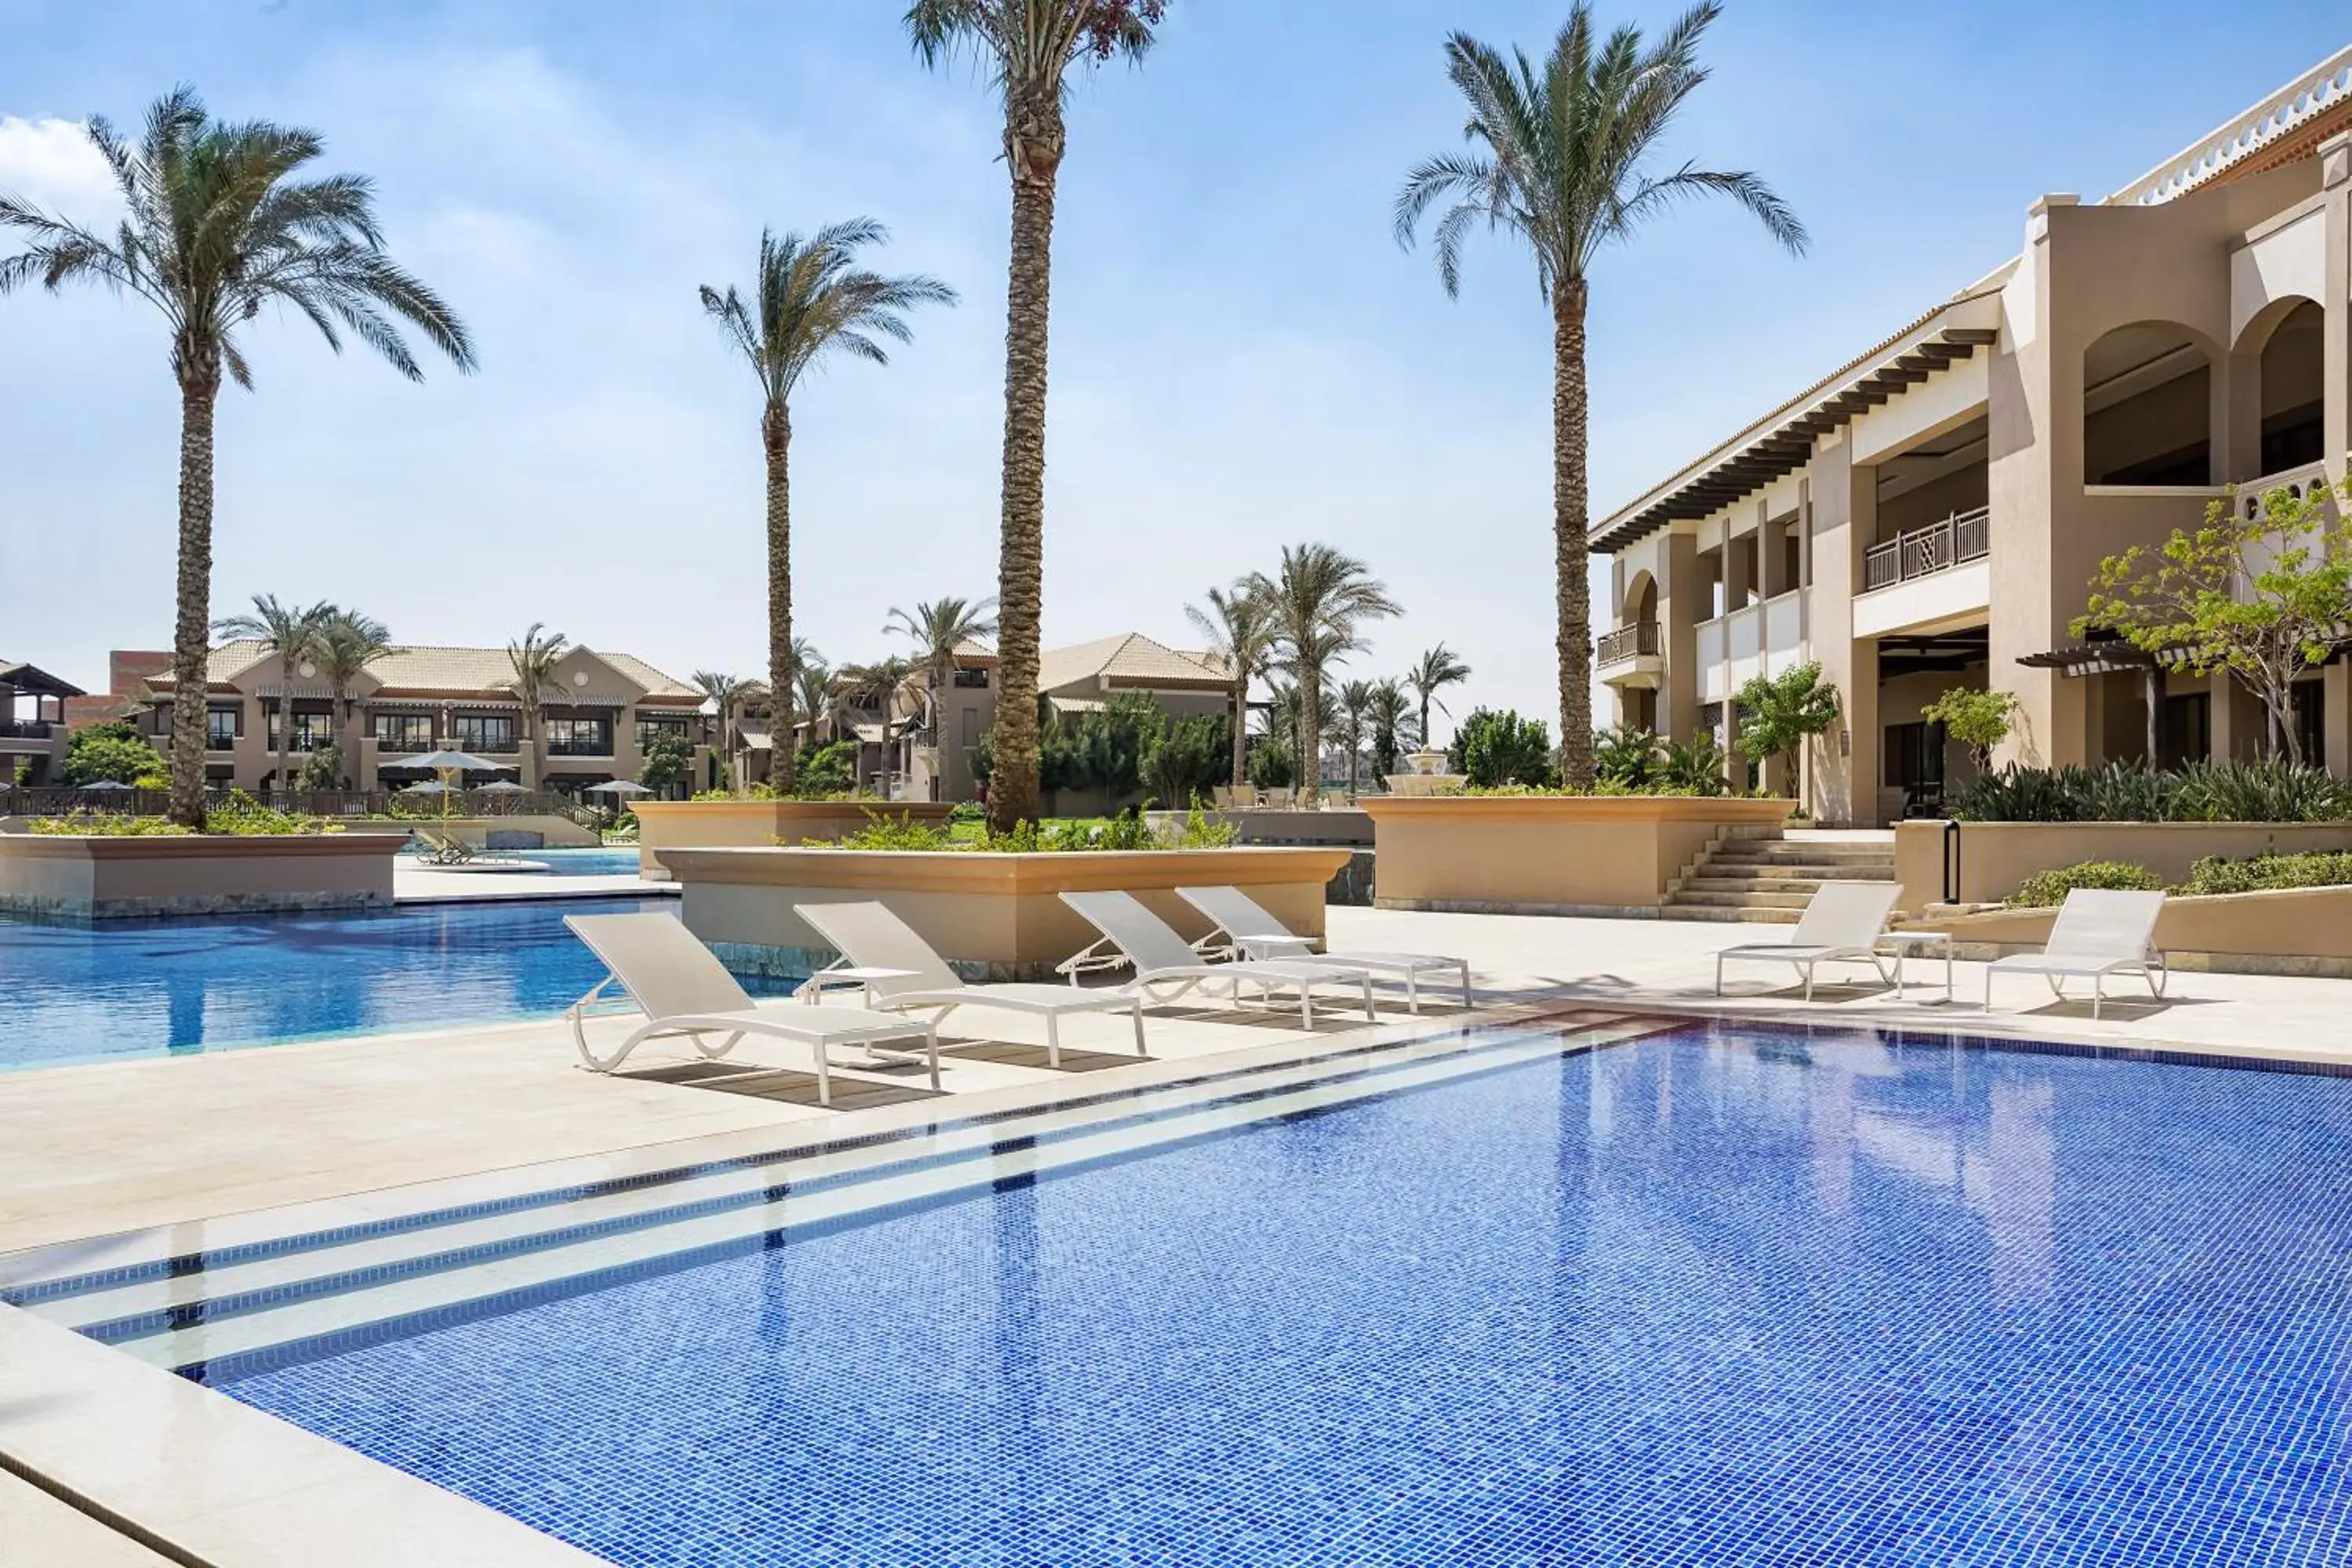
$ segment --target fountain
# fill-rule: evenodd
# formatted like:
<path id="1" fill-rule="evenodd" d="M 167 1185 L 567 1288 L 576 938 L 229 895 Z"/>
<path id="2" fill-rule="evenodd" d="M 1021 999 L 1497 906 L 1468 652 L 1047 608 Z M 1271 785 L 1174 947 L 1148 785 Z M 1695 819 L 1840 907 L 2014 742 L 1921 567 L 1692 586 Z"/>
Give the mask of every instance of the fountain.
<path id="1" fill-rule="evenodd" d="M 1391 795 L 1403 797 L 1426 797 L 1461 794 L 1466 783 L 1465 775 L 1443 772 L 1448 757 L 1443 750 L 1424 747 L 1404 756 L 1410 772 L 1388 774 L 1385 780 Z"/>

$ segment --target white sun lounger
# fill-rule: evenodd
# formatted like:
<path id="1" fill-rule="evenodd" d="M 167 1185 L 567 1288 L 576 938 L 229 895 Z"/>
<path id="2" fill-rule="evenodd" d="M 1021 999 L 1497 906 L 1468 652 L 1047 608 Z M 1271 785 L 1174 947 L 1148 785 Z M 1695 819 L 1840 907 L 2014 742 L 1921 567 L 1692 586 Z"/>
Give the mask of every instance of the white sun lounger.
<path id="1" fill-rule="evenodd" d="M 2162 891 L 2074 889 L 2069 892 L 2057 915 L 2042 953 L 2001 957 L 1986 967 L 1984 1008 L 1989 1011 L 1994 973 L 2037 973 L 2047 977 L 2053 994 L 2063 1000 L 2064 980 L 2089 977 L 2094 983 L 2094 1018 L 2097 1019 L 2104 998 L 2104 979 L 2112 974 L 2136 973 L 2147 982 L 2154 997 L 2162 998 L 2168 976 L 2165 955 L 2153 945 L 2153 932 L 2167 897 Z"/>
<path id="2" fill-rule="evenodd" d="M 1103 940 L 1058 966 L 1075 986 L 1082 971 L 1102 966 L 1101 950 L 1106 943 L 1134 966 L 1134 987 L 1158 1000 L 1171 1000 L 1193 987 L 1224 982 L 1237 1002 L 1243 984 L 1255 984 L 1266 997 L 1281 988 L 1297 991 L 1303 1026 L 1313 1027 L 1311 989 L 1335 984 L 1360 987 L 1367 1019 L 1376 1018 L 1369 970 L 1336 963 L 1328 964 L 1243 959 L 1213 963 L 1205 962 L 1181 935 L 1126 891 L 1061 892 L 1060 898 L 1103 933 Z M 1152 994 L 1162 984 L 1176 987 L 1166 998 Z"/>
<path id="3" fill-rule="evenodd" d="M 1724 964 L 1727 960 L 1783 962 L 1792 964 L 1803 976 L 1805 1001 L 1812 1000 L 1816 965 L 1826 963 L 1867 963 L 1876 971 L 1882 982 L 1893 984 L 1878 946 L 1901 890 L 1895 883 L 1832 880 L 1820 884 L 1786 942 L 1744 943 L 1718 951 L 1714 994 L 1722 995 Z"/>
<path id="4" fill-rule="evenodd" d="M 961 1006 L 993 1007 L 1045 1018 L 1049 1066 L 1059 1067 L 1059 1019 L 1083 1013 L 1124 1012 L 1130 1016 L 1137 1056 L 1145 1055 L 1141 990 L 1132 985 L 1092 990 L 1051 984 L 1003 983 L 973 984 L 963 981 L 923 938 L 879 901 L 795 905 L 795 913 L 859 969 L 903 971 L 905 976 L 874 980 L 870 989 L 883 1009 L 893 1011 L 936 1007 L 935 1024 Z"/>
<path id="5" fill-rule="evenodd" d="M 1423 973 L 1458 973 L 1465 1007 L 1475 1007 L 1467 961 L 1456 957 L 1396 952 L 1316 952 L 1310 940 L 1297 935 L 1236 887 L 1177 888 L 1176 894 L 1213 922 L 1213 931 L 1202 942 L 1213 943 L 1221 936 L 1241 957 L 1360 969 L 1402 977 L 1410 1011 L 1418 1013 L 1418 980 Z"/>
<path id="6" fill-rule="evenodd" d="M 929 1059 L 931 1086 L 940 1087 L 935 1022 L 908 1016 L 844 1007 L 813 1007 L 794 1004 L 761 1007 L 710 952 L 676 918 L 664 912 L 564 917 L 564 922 L 605 965 L 609 974 L 567 1012 L 581 1057 L 589 1069 L 605 1074 L 616 1069 L 640 1043 L 657 1037 L 684 1034 L 706 1058 L 722 1058 L 746 1034 L 758 1034 L 810 1045 L 814 1054 L 821 1104 L 830 1105 L 830 1047 L 854 1045 L 868 1048 L 888 1040 L 919 1042 Z M 617 982 L 647 1019 L 607 1056 L 599 1057 L 588 1043 L 583 1025 L 585 1009 Z M 705 1033 L 725 1035 L 715 1048 L 704 1043 Z"/>

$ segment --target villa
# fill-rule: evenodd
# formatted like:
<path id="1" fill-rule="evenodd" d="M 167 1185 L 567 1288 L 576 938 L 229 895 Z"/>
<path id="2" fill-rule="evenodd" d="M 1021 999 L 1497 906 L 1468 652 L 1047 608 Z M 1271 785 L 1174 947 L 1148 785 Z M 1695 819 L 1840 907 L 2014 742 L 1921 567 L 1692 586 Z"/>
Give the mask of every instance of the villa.
<path id="1" fill-rule="evenodd" d="M 37 785 L 53 782 L 63 764 L 68 731 L 69 703 L 85 696 L 83 690 L 26 662 L 0 658 L 0 784 L 14 782 L 21 773 L 25 784 Z"/>
<path id="2" fill-rule="evenodd" d="M 717 768 L 701 693 L 631 655 L 572 647 L 556 668 L 560 697 L 542 705 L 535 731 L 543 737 L 544 768 L 529 742 L 534 731 L 513 689 L 513 668 L 503 648 L 400 647 L 373 661 L 341 698 L 348 776 L 369 789 L 397 789 L 433 776 L 408 760 L 446 746 L 510 767 L 524 786 L 571 795 L 608 781 L 636 779 L 647 748 L 661 733 L 678 735 L 695 748 L 694 779 L 711 777 Z M 291 712 L 290 752 L 298 760 L 329 744 L 337 732 L 336 698 L 314 664 L 298 665 L 289 679 L 282 661 L 262 643 L 247 639 L 213 649 L 208 675 L 207 778 L 215 787 L 276 788 L 280 713 Z M 120 702 L 163 747 L 167 743 L 173 682 L 168 653 L 118 650 L 110 658 L 110 687 Z"/>
<path id="3" fill-rule="evenodd" d="M 2244 508 L 2273 489 L 2345 481 L 2352 433 L 2352 102 L 2337 86 L 2352 61 L 2348 47 L 2100 202 L 2049 194 L 2029 206 L 2021 252 L 1593 524 L 1593 551 L 1610 556 L 1615 626 L 1598 640 L 1597 676 L 1614 691 L 1616 720 L 1677 739 L 1707 729 L 1736 747 L 1733 694 L 1748 679 L 1817 659 L 1845 700 L 1843 727 L 1804 764 L 1804 795 L 1828 823 L 1874 826 L 1932 805 L 1971 765 L 1919 710 L 1958 685 L 2014 692 L 2021 721 L 1999 757 L 2064 765 L 2144 755 L 2153 690 L 2160 763 L 2250 754 L 2263 735 L 2263 709 L 2236 680 L 2147 668 L 2116 645 L 2084 645 L 2068 633 L 2101 559 L 2193 524 L 2232 486 Z M 2352 664 L 2341 651 L 2297 689 L 2296 719 L 2310 755 L 2352 773 Z"/>

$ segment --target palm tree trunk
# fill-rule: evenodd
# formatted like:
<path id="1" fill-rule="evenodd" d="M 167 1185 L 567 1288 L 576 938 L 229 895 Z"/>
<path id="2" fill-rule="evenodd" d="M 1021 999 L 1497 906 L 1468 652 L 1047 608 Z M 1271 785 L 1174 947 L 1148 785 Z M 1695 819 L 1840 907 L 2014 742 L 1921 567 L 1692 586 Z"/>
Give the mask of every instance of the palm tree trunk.
<path id="1" fill-rule="evenodd" d="M 1008 162 L 1013 173 L 1012 236 L 1008 292 L 999 592 L 999 656 L 993 768 L 987 805 L 992 830 L 1005 833 L 1035 816 L 1039 784 L 1038 682 L 1042 607 L 1042 538 L 1050 296 L 1050 258 L 1061 125 L 1057 103 L 1027 109 L 1007 100 Z M 1025 123 L 1050 132 L 1050 149 L 1015 135 Z"/>
<path id="2" fill-rule="evenodd" d="M 1319 695 L 1322 689 L 1322 671 L 1319 665 L 1301 668 L 1297 765 L 1300 785 L 1305 791 L 1302 805 L 1319 805 L 1321 719 Z"/>
<path id="3" fill-rule="evenodd" d="M 794 689 L 792 626 L 792 584 L 790 547 L 789 449 L 791 432 L 788 408 L 779 401 L 769 407 L 762 418 L 762 443 L 766 459 L 769 620 L 769 673 L 772 784 L 779 795 L 793 793 L 796 765 L 789 694 Z"/>
<path id="4" fill-rule="evenodd" d="M 1236 791 L 1246 787 L 1246 740 L 1244 731 L 1247 708 L 1246 683 L 1245 679 L 1234 682 L 1234 721 L 1231 738 L 1232 785 Z"/>
<path id="5" fill-rule="evenodd" d="M 1591 681 L 1592 655 L 1589 579 L 1588 483 L 1589 413 L 1586 357 L 1586 284 L 1577 278 L 1561 281 L 1555 289 L 1556 364 L 1555 420 L 1555 538 L 1558 613 L 1557 638 L 1560 765 L 1564 784 L 1572 788 L 1589 787 L 1593 779 Z"/>
<path id="6" fill-rule="evenodd" d="M 281 792 L 287 790 L 290 756 L 291 682 L 294 678 L 291 665 L 287 660 L 281 648 L 281 694 L 278 700 L 278 730 L 276 769 L 272 781 L 274 787 Z M 263 791 L 266 801 L 268 792 Z"/>
<path id="7" fill-rule="evenodd" d="M 203 827 L 210 624 L 209 596 L 214 504 L 214 426 L 219 373 L 215 364 L 183 375 L 183 428 L 179 495 L 179 535 L 173 665 L 174 689 L 171 723 L 171 777 L 168 816 L 176 823 L 194 829 Z"/>

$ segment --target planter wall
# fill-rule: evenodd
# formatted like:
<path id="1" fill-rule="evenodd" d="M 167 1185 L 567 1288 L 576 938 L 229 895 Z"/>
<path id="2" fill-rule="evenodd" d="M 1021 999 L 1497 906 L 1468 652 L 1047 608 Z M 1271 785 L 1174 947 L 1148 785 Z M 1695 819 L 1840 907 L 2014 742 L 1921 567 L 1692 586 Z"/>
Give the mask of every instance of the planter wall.
<path id="1" fill-rule="evenodd" d="M 2110 823 L 1948 823 L 1932 820 L 1901 822 L 1895 828 L 1895 874 L 1903 890 L 1897 907 L 1914 914 L 1937 902 L 1988 903 L 2005 900 L 2034 874 L 2095 860 L 2131 862 L 2147 867 L 2170 884 L 2185 881 L 2194 860 L 2218 855 L 2238 859 L 2258 854 L 2352 850 L 2352 825 Z M 1958 887 L 1948 889 L 1948 838 L 1958 859 Z"/>
<path id="2" fill-rule="evenodd" d="M 744 801 L 663 802 L 639 801 L 631 807 L 640 822 L 640 875 L 657 880 L 675 878 L 665 853 L 678 848 L 761 847 L 837 840 L 869 826 L 869 814 L 943 826 L 952 807 L 947 804 L 866 801 Z"/>
<path id="3" fill-rule="evenodd" d="M 1657 796 L 1375 797 L 1360 803 L 1375 826 L 1378 908 L 1469 912 L 1655 916 L 1675 880 L 1704 849 L 1731 831 L 1771 831 L 1785 822 L 1793 803 L 1778 800 L 1663 797 Z"/>
<path id="4" fill-rule="evenodd" d="M 224 836 L 143 837 L 0 835 L 0 910 L 37 918 L 75 920 L 282 911 L 386 909 L 394 902 L 394 861 L 407 841 L 405 831 L 353 831 L 337 834 L 246 837 Z"/>
<path id="5" fill-rule="evenodd" d="M 2352 886 L 2168 899 L 2154 938 L 2177 968 L 2227 972 L 2352 977 Z M 1951 931 L 1958 957 L 1986 960 L 2010 952 L 2038 951 L 2048 939 L 2054 910 L 1993 910 L 1973 914 L 1934 915 L 1906 923 L 1910 928 Z M 2130 984 L 2111 986 L 2110 994 L 2131 995 Z"/>
<path id="6" fill-rule="evenodd" d="M 771 847 L 672 850 L 668 860 L 683 888 L 682 918 L 732 966 L 796 977 L 831 961 L 835 952 L 792 911 L 795 904 L 870 900 L 887 904 L 970 978 L 1053 980 L 1053 966 L 1092 944 L 1098 933 L 1059 900 L 1062 890 L 1129 890 L 1191 940 L 1207 934 L 1208 923 L 1172 892 L 1180 885 L 1239 886 L 1295 931 L 1318 938 L 1324 932 L 1324 886 L 1349 858 L 1346 849 L 1302 847 L 1022 854 L 877 851 Z"/>
<path id="7" fill-rule="evenodd" d="M 487 816 L 456 816 L 418 820 L 412 825 L 439 836 L 445 834 L 474 848 L 522 849 L 601 847 L 601 836 L 565 817 L 545 814 L 515 814 Z"/>

